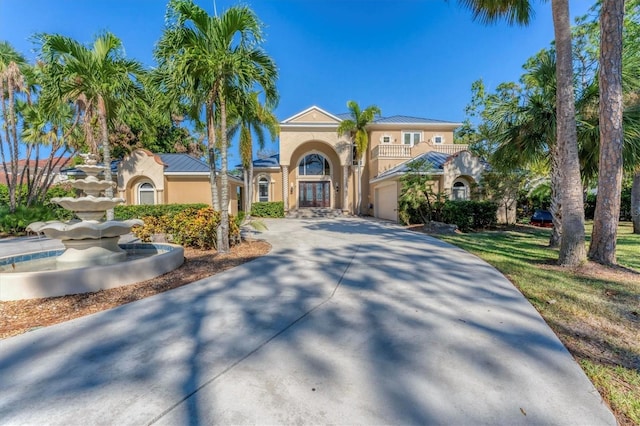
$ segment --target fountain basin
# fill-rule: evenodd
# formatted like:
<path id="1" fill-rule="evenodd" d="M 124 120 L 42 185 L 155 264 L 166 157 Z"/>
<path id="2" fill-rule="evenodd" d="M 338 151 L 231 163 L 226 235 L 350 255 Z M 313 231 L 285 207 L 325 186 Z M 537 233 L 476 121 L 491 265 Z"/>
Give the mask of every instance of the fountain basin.
<path id="1" fill-rule="evenodd" d="M 11 272 L 25 266 L 41 264 L 62 254 L 65 250 L 49 250 L 0 258 L 0 301 L 43 298 L 91 292 L 133 284 L 150 279 L 176 269 L 184 262 L 184 249 L 179 245 L 151 243 L 147 244 L 132 243 L 118 245 L 132 260 L 125 260 L 120 263 L 87 267 L 18 272 Z"/>

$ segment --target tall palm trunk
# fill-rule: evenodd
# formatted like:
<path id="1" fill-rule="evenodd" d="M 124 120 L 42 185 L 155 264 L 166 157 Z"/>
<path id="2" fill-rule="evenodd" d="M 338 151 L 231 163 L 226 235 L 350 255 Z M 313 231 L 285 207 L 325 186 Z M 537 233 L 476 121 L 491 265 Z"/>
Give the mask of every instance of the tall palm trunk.
<path id="1" fill-rule="evenodd" d="M 101 135 L 101 143 L 103 150 L 104 176 L 106 182 L 113 182 L 111 168 L 111 156 L 109 142 L 108 138 L 107 115 L 106 105 L 103 96 L 98 96 L 98 118 Z M 113 187 L 109 186 L 105 191 L 105 197 L 113 197 Z M 114 209 L 109 209 L 107 212 L 107 220 L 114 220 Z"/>
<path id="2" fill-rule="evenodd" d="M 16 190 L 19 194 L 20 190 L 17 186 L 18 164 L 19 150 L 17 136 L 17 130 L 15 110 L 14 85 L 13 85 L 11 73 L 9 73 L 7 89 L 8 93 L 8 128 L 7 135 L 11 134 L 11 141 L 8 137 L 7 143 L 10 143 L 11 169 L 11 174 L 8 180 L 9 202 L 9 211 L 14 212 L 17 205 L 17 197 Z"/>
<path id="3" fill-rule="evenodd" d="M 616 244 L 620 210 L 623 167 L 622 151 L 623 143 L 623 124 L 622 64 L 622 38 L 624 7 L 624 0 L 603 0 L 600 18 L 601 41 L 599 65 L 599 100 L 600 155 L 599 160 L 598 189 L 591 242 L 589 250 L 589 258 L 602 264 L 616 264 Z"/>
<path id="4" fill-rule="evenodd" d="M 358 215 L 362 214 L 361 213 L 362 194 L 361 181 L 361 175 L 362 177 L 361 170 L 361 159 L 362 158 L 358 159 L 357 170 L 357 206 L 356 210 Z"/>
<path id="5" fill-rule="evenodd" d="M 562 235 L 562 209 L 561 196 L 562 192 L 561 187 L 560 164 L 560 156 L 557 144 L 553 144 L 550 148 L 551 154 L 551 171 L 550 175 L 551 187 L 551 196 L 550 211 L 552 215 L 553 227 L 549 243 L 549 247 L 556 248 L 560 246 Z"/>
<path id="6" fill-rule="evenodd" d="M 215 147 L 216 141 L 215 126 L 213 110 L 213 102 L 212 102 L 206 104 L 207 133 L 208 147 L 208 156 L 210 171 L 210 184 L 212 200 L 212 204 L 215 211 L 220 211 L 219 193 L 217 181 L 215 158 Z"/>
<path id="7" fill-rule="evenodd" d="M 247 196 L 247 209 L 246 213 L 249 217 L 251 214 L 252 206 L 254 194 L 253 179 L 253 163 L 254 162 L 250 161 L 248 171 L 248 184 L 247 189 L 248 187 Z"/>
<path id="8" fill-rule="evenodd" d="M 228 164 L 227 153 L 228 149 L 227 132 L 227 124 L 226 101 L 223 90 L 220 90 L 220 94 L 219 98 L 220 102 L 221 122 L 221 145 L 220 149 L 221 165 L 221 207 L 220 212 L 221 216 L 220 223 L 217 234 L 218 249 L 218 253 L 229 253 L 230 249 L 229 238 L 229 215 L 228 210 L 229 204 L 228 181 Z"/>
<path id="9" fill-rule="evenodd" d="M 640 234 L 640 166 L 634 175 L 632 186 L 631 199 L 631 207 L 633 227 L 633 233 Z"/>
<path id="10" fill-rule="evenodd" d="M 560 155 L 560 169 L 562 185 L 562 235 L 559 256 L 559 264 L 565 266 L 574 266 L 583 262 L 586 258 L 584 222 L 584 206 L 578 152 L 573 79 L 571 32 L 568 0 L 552 0 L 552 8 L 557 56 L 556 70 L 557 78 L 557 143 Z"/>

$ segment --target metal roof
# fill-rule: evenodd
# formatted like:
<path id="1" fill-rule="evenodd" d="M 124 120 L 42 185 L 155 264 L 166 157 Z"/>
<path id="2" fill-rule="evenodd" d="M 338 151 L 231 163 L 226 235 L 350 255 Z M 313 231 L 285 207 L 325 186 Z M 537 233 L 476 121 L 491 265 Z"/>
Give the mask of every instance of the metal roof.
<path id="1" fill-rule="evenodd" d="M 374 119 L 374 123 L 379 124 L 438 124 L 458 124 L 453 122 L 448 121 L 425 118 L 416 117 L 401 115 L 395 115 L 388 117 L 382 117 L 375 120 Z"/>
<path id="2" fill-rule="evenodd" d="M 163 154 L 157 154 L 166 166 L 164 172 L 175 173 L 208 173 L 210 170 L 208 164 L 203 161 L 185 153 L 167 153 Z"/>
<path id="3" fill-rule="evenodd" d="M 275 154 L 267 158 L 259 158 L 254 160 L 253 163 L 253 167 L 256 168 L 267 168 L 278 167 L 280 166 L 279 161 L 279 154 Z"/>
<path id="4" fill-rule="evenodd" d="M 424 160 L 432 166 L 430 171 L 439 172 L 443 171 L 445 163 L 452 155 L 434 151 L 429 151 L 409 160 L 406 161 L 398 165 L 379 174 L 375 179 L 379 179 L 396 174 L 406 173 L 409 169 L 409 164 L 419 160 Z"/>
<path id="5" fill-rule="evenodd" d="M 395 116 L 383 117 L 379 117 L 373 120 L 372 124 L 443 124 L 458 125 L 459 123 L 449 121 L 425 118 L 416 117 L 403 115 L 393 115 Z M 334 115 L 342 120 L 351 119 L 351 113 L 340 113 Z"/>

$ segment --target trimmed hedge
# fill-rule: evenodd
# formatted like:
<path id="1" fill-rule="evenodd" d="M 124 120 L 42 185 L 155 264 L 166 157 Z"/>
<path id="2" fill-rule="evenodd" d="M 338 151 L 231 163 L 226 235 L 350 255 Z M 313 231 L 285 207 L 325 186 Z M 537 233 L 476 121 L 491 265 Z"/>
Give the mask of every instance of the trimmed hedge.
<path id="1" fill-rule="evenodd" d="M 485 229 L 496 225 L 497 221 L 497 203 L 489 201 L 446 201 L 442 206 L 441 211 L 441 221 L 447 223 L 457 225 L 461 231 L 466 232 L 476 229 Z"/>
<path id="2" fill-rule="evenodd" d="M 252 204 L 251 215 L 257 217 L 284 218 L 284 202 L 258 202 Z"/>
<path id="3" fill-rule="evenodd" d="M 196 204 L 168 204 L 146 205 L 119 205 L 115 207 L 114 212 L 115 218 L 118 220 L 124 220 L 147 217 L 159 217 L 168 215 L 172 216 L 187 210 L 193 209 L 197 210 L 209 207 L 207 204 L 200 203 Z"/>

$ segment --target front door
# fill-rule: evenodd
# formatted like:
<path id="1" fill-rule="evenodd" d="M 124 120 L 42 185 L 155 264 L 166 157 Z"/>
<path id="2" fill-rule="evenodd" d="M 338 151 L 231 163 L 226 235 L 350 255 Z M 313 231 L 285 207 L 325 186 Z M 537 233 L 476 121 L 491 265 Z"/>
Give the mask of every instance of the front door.
<path id="1" fill-rule="evenodd" d="M 330 182 L 299 182 L 299 207 L 330 207 Z"/>

